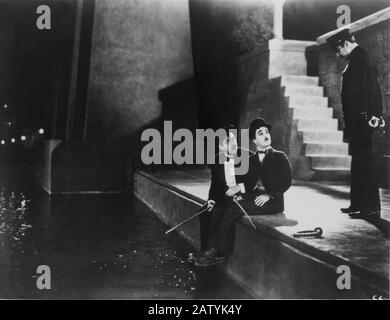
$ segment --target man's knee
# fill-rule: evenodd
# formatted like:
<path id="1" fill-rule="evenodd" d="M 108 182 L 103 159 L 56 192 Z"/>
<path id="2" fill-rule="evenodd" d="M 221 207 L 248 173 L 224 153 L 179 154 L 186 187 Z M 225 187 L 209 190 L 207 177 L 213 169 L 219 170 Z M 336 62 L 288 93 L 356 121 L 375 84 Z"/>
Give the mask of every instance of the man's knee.
<path id="1" fill-rule="evenodd" d="M 270 201 L 261 206 L 257 206 L 254 202 L 250 207 L 247 213 L 250 215 L 263 215 L 281 213 L 284 211 L 283 205 L 279 204 L 274 201 L 270 200 Z"/>

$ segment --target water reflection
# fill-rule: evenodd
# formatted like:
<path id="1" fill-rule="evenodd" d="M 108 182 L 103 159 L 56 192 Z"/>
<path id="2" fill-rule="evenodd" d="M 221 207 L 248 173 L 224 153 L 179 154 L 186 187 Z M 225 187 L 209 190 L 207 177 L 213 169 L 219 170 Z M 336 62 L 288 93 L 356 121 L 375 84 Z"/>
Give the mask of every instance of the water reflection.
<path id="1" fill-rule="evenodd" d="M 251 298 L 223 275 L 217 267 L 206 269 L 197 269 L 186 261 L 187 253 L 193 249 L 175 233 L 165 236 L 166 227 L 140 202 L 135 202 L 134 210 L 130 209 L 128 198 L 122 195 L 80 196 L 57 196 L 51 198 L 44 194 L 27 190 L 20 191 L 2 188 L 0 194 L 0 298 L 85 298 L 156 299 L 179 298 L 185 299 L 212 298 Z M 36 286 L 36 267 L 43 264 L 48 265 L 52 273 L 52 290 L 38 290 Z"/>
<path id="2" fill-rule="evenodd" d="M 14 243 L 11 244 L 20 243 L 21 238 L 25 236 L 27 230 L 31 228 L 31 224 L 27 222 L 26 214 L 29 200 L 28 201 L 23 193 L 14 194 L 16 193 L 12 191 L 8 195 L 4 186 L 0 192 L 0 233 L 2 236 L 2 241 L 6 240 Z"/>

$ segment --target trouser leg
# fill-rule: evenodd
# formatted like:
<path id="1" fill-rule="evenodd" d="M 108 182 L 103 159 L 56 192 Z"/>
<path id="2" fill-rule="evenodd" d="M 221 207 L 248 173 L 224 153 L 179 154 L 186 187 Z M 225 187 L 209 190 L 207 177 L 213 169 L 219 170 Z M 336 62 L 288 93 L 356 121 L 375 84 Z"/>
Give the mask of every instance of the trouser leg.
<path id="1" fill-rule="evenodd" d="M 284 208 L 283 199 L 275 199 L 267 201 L 263 206 L 257 206 L 255 203 L 255 199 L 266 192 L 259 190 L 255 190 L 246 196 L 244 200 L 240 202 L 241 205 L 249 215 L 262 215 L 273 214 L 283 212 Z"/>
<path id="2" fill-rule="evenodd" d="M 241 218 L 242 214 L 237 209 L 236 205 L 232 203 L 227 209 L 215 230 L 210 239 L 210 247 L 217 249 L 217 251 L 225 253 L 230 253 L 230 249 L 233 243 L 234 237 L 234 226 L 235 222 Z"/>
<path id="3" fill-rule="evenodd" d="M 205 250 L 207 246 L 209 239 L 210 226 L 212 217 L 210 212 L 209 211 L 205 211 L 207 212 L 202 213 L 199 218 L 200 224 L 200 236 L 201 250 Z"/>
<path id="4" fill-rule="evenodd" d="M 379 179 L 377 167 L 375 164 L 374 157 L 375 156 L 371 155 L 369 161 L 369 167 L 368 171 L 370 172 L 368 179 L 367 190 L 366 189 L 367 195 L 367 199 L 368 209 L 377 210 L 381 210 L 380 196 L 379 191 Z"/>
<path id="5" fill-rule="evenodd" d="M 224 253 L 230 253 L 234 242 L 235 232 L 235 222 L 239 221 L 243 215 L 243 213 L 236 203 L 232 202 L 227 208 L 224 214 L 222 214 L 218 224 L 210 238 L 210 247 L 213 247 Z M 276 201 L 270 201 L 260 207 L 255 205 L 254 200 L 258 195 L 262 194 L 262 191 L 256 190 L 248 195 L 244 200 L 240 201 L 240 204 L 249 215 L 259 215 L 279 213 L 283 211 L 283 205 Z"/>
<path id="6" fill-rule="evenodd" d="M 372 131 L 366 129 L 362 126 L 359 130 L 355 130 L 351 138 L 351 142 L 350 147 L 352 156 L 351 169 L 351 187 L 350 192 L 351 206 L 361 210 L 380 210 L 379 181 L 378 173 L 372 149 Z"/>
<path id="7" fill-rule="evenodd" d="M 362 210 L 380 210 L 380 202 L 378 178 L 373 156 L 369 154 L 367 155 L 352 155 L 351 172 L 351 204 L 352 206 Z"/>
<path id="8" fill-rule="evenodd" d="M 227 210 L 230 206 L 232 203 L 232 201 L 227 201 L 221 204 L 217 204 L 211 212 L 211 216 L 209 232 L 209 237 L 213 237 L 212 236 L 216 231 L 224 216 Z"/>

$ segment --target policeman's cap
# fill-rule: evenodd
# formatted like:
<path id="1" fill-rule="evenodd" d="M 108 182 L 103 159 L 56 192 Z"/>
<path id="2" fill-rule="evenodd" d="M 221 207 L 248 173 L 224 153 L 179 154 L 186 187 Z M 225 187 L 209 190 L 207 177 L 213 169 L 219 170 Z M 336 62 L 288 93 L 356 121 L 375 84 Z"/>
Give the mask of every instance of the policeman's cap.
<path id="1" fill-rule="evenodd" d="M 347 29 L 342 29 L 342 30 L 331 36 L 327 39 L 327 41 L 335 52 L 336 51 L 338 46 L 343 46 L 345 41 L 353 42 L 355 41 L 354 36 L 350 33 L 350 29 L 345 28 Z"/>

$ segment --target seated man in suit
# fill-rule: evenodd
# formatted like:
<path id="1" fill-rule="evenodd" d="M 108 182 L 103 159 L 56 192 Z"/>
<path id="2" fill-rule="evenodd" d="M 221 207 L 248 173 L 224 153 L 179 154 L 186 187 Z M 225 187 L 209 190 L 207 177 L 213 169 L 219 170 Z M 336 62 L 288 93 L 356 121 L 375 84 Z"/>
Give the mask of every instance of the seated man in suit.
<path id="1" fill-rule="evenodd" d="M 249 137 L 256 146 L 257 152 L 249 157 L 249 172 L 240 179 L 240 184 L 232 186 L 226 191 L 226 196 L 232 197 L 240 193 L 244 199 L 240 202 L 242 206 L 249 215 L 256 215 L 273 214 L 283 212 L 284 208 L 284 193 L 291 185 L 291 171 L 289 162 L 285 154 L 272 148 L 270 135 L 271 125 L 260 118 L 253 120 L 250 125 L 249 133 Z M 210 239 L 208 243 L 208 247 L 201 260 L 198 260 L 197 266 L 208 266 L 216 264 L 221 260 L 221 256 L 225 255 L 231 252 L 234 239 L 234 223 L 241 218 L 243 214 L 238 206 L 234 203 L 228 201 L 229 205 L 225 212 L 221 213 L 222 217 L 218 221 L 218 225 L 213 228 L 210 233 Z M 263 188 L 258 188 L 258 182 L 262 183 Z"/>
<path id="2" fill-rule="evenodd" d="M 208 247 L 208 239 L 213 235 L 225 212 L 232 204 L 232 197 L 228 197 L 226 193 L 231 187 L 237 187 L 244 192 L 244 185 L 240 183 L 243 178 L 243 176 L 238 175 L 239 158 L 237 156 L 239 152 L 241 156 L 245 156 L 245 150 L 248 154 L 253 152 L 249 150 L 243 149 L 238 147 L 238 146 L 236 137 L 232 131 L 236 128 L 232 125 L 228 125 L 223 127 L 226 132 L 226 137 L 219 145 L 219 152 L 215 157 L 215 164 L 210 165 L 211 173 L 211 183 L 207 202 L 208 210 L 211 214 L 211 216 L 201 216 L 202 234 L 201 236 L 203 247 Z M 190 258 L 190 260 L 195 260 L 195 265 L 199 261 L 204 260 L 203 256 Z M 219 157 L 222 155 L 225 159 L 223 163 L 219 163 Z"/>

